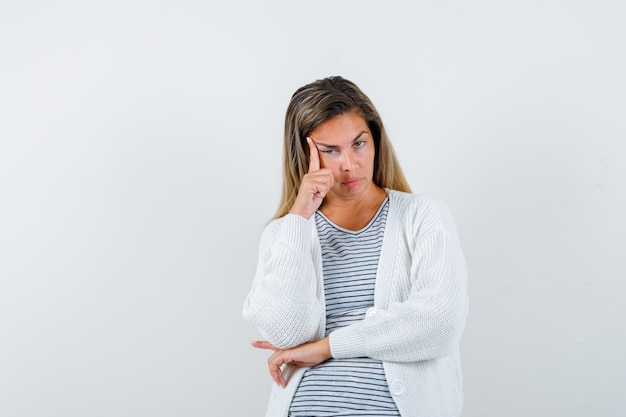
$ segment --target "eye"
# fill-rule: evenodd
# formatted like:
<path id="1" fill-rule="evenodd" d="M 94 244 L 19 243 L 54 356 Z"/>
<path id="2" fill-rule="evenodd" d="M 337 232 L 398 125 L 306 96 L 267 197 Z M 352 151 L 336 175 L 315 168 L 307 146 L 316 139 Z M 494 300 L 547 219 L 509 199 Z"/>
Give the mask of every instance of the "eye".
<path id="1" fill-rule="evenodd" d="M 354 142 L 353 146 L 357 148 L 360 148 L 364 146 L 365 145 L 365 141 L 360 140 L 355 142 Z"/>
<path id="2" fill-rule="evenodd" d="M 334 154 L 337 152 L 335 149 L 327 149 L 325 150 L 321 150 L 318 152 L 322 153 L 327 154 L 329 155 Z"/>

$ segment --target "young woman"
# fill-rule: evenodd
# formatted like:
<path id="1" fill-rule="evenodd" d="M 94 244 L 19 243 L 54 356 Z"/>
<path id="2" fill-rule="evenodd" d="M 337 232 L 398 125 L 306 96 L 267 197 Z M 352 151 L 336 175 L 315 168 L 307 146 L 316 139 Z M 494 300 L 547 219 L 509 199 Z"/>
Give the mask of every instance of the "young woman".
<path id="1" fill-rule="evenodd" d="M 275 382 L 267 411 L 267 417 L 308 416 L 345 416 L 459 417 L 463 404 L 459 343 L 467 314 L 467 271 L 453 219 L 443 203 L 431 197 L 411 194 L 380 118 L 370 99 L 353 83 L 341 77 L 329 77 L 297 89 L 288 107 L 285 121 L 283 194 L 277 213 L 262 234 L 256 275 L 243 308 L 243 316 L 257 326 L 264 339 L 253 343 L 253 347 L 273 350 L 268 362 L 269 372 Z"/>

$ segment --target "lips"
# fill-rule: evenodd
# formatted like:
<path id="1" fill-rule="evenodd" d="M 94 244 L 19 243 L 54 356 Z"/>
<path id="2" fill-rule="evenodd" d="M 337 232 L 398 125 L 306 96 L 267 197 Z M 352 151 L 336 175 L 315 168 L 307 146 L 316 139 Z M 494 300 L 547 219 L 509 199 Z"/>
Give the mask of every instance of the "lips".
<path id="1" fill-rule="evenodd" d="M 353 178 L 355 179 L 351 179 L 344 181 L 342 181 L 342 185 L 346 186 L 347 187 L 354 187 L 358 185 L 361 181 L 361 179 L 359 178 Z"/>

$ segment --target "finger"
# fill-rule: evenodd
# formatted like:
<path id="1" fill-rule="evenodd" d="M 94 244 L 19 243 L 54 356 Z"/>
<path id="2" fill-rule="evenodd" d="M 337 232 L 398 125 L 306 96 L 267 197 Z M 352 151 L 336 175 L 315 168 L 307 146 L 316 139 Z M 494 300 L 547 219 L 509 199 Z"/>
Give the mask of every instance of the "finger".
<path id="1" fill-rule="evenodd" d="M 310 188 L 314 191 L 314 195 L 318 197 L 324 198 L 333 186 L 334 182 L 333 175 L 324 170 L 320 170 L 313 174 L 313 176 L 309 180 Z"/>
<path id="2" fill-rule="evenodd" d="M 319 183 L 318 185 L 314 186 L 314 192 L 313 196 L 319 198 L 325 198 L 325 197 L 329 190 L 329 187 L 327 183 Z"/>
<path id="3" fill-rule="evenodd" d="M 270 343 L 266 341 L 254 341 L 250 343 L 253 347 L 263 349 L 269 349 L 275 351 L 275 352 L 280 350 Z"/>
<path id="4" fill-rule="evenodd" d="M 315 143 L 310 137 L 306 137 L 309 148 L 309 173 L 318 171 L 320 168 L 319 152 Z"/>
<path id="5" fill-rule="evenodd" d="M 271 356 L 268 360 L 268 365 L 270 374 L 272 378 L 276 383 L 284 388 L 288 384 L 282 373 L 281 367 L 284 363 L 283 354 L 282 352 L 277 352 Z"/>

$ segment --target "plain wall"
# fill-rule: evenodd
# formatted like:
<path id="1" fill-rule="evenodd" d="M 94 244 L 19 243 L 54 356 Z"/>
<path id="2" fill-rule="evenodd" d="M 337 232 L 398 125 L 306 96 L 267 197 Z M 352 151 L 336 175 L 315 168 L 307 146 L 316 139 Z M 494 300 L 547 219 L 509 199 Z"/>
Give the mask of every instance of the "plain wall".
<path id="1" fill-rule="evenodd" d="M 455 216 L 470 271 L 470 312 L 462 345 L 466 402 L 463 417 L 626 416 L 625 306 L 626 260 L 626 98 L 626 7 L 623 1 L 452 1 L 448 2 L 364 1 L 129 1 L 1 2 L 0 11 L 0 415 L 10 417 L 263 416 L 271 384 L 265 361 L 269 353 L 248 346 L 259 333 L 241 318 L 241 307 L 255 270 L 259 234 L 277 207 L 281 183 L 281 139 L 284 113 L 291 94 L 302 85 L 327 75 L 341 75 L 356 82 L 377 105 L 414 191 L 443 198 Z"/>

